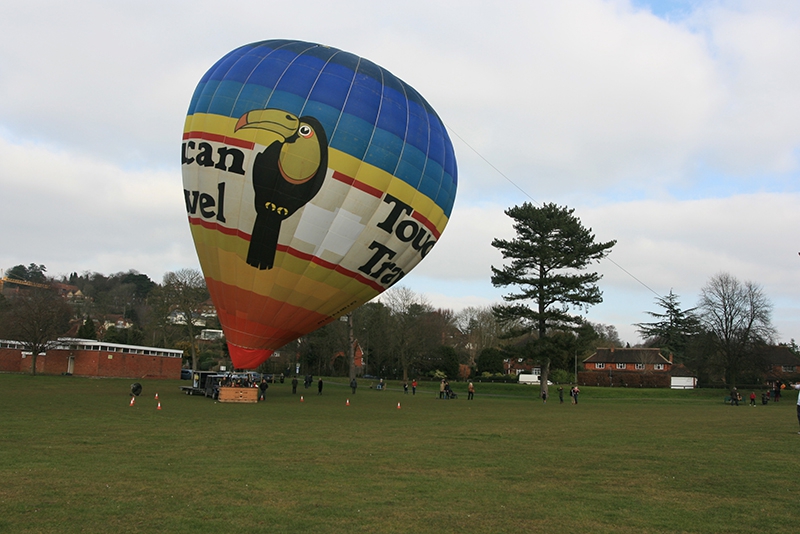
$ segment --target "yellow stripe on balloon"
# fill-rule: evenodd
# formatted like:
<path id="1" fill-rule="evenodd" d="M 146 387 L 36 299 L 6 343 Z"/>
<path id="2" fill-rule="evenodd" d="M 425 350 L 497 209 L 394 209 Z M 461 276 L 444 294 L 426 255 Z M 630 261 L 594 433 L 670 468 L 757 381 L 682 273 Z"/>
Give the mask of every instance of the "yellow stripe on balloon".
<path id="1" fill-rule="evenodd" d="M 284 300 L 292 305 L 312 308 L 323 314 L 328 315 L 338 312 L 343 302 L 367 295 L 373 297 L 379 293 L 375 289 L 349 276 L 280 251 L 277 255 L 283 255 L 281 269 L 258 271 L 249 266 L 239 255 L 219 248 L 200 235 L 215 232 L 192 224 L 192 230 L 196 237 L 197 251 L 201 262 L 210 267 L 204 274 L 210 278 L 264 296 L 269 296 L 277 300 Z M 242 273 L 253 273 L 246 282 L 241 279 Z M 228 240 L 233 236 L 219 236 Z"/>

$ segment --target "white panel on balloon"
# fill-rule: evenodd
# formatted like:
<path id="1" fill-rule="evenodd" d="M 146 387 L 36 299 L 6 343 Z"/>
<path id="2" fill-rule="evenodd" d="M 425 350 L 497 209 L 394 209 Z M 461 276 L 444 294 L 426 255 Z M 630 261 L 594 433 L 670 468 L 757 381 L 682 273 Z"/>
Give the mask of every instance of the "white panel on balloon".
<path id="1" fill-rule="evenodd" d="M 326 250 L 339 256 L 344 256 L 355 242 L 366 226 L 361 224 L 359 216 L 340 209 L 331 212 L 310 203 L 304 206 L 301 219 L 293 237 L 302 241 L 315 245 L 314 255 L 321 256 Z"/>

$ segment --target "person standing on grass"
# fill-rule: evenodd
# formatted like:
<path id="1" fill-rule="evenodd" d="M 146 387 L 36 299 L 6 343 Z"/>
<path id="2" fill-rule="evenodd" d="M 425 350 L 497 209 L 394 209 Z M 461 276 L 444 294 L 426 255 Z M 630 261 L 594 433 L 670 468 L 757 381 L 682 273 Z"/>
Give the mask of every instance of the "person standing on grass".
<path id="1" fill-rule="evenodd" d="M 541 396 L 544 404 L 546 404 L 547 400 L 547 392 L 543 390 L 541 393 Z"/>
<path id="2" fill-rule="evenodd" d="M 578 403 L 578 398 L 580 391 L 577 385 L 575 386 L 574 386 L 572 390 L 573 404 L 577 405 Z"/>
<path id="3" fill-rule="evenodd" d="M 754 407 L 756 406 L 756 396 L 755 392 L 751 392 L 750 397 L 750 405 Z"/>
<path id="4" fill-rule="evenodd" d="M 797 407 L 797 411 L 798 423 L 800 423 L 800 391 L 798 394 Z M 800 383 L 795 383 L 792 387 L 796 390 L 800 390 Z M 800 431 L 797 433 L 800 434 Z"/>
<path id="5" fill-rule="evenodd" d="M 563 394 L 563 386 L 559 386 L 558 391 L 560 404 L 562 404 L 564 403 Z"/>
<path id="6" fill-rule="evenodd" d="M 738 406 L 739 396 L 738 390 L 735 386 L 731 391 L 730 394 L 731 402 L 731 406 Z"/>
<path id="7" fill-rule="evenodd" d="M 404 394 L 406 394 L 407 396 L 409 388 L 407 381 L 403 383 Z"/>
<path id="8" fill-rule="evenodd" d="M 323 382 L 322 378 L 319 378 L 318 383 L 318 395 L 321 395 L 323 390 Z"/>
<path id="9" fill-rule="evenodd" d="M 412 396 L 414 396 L 416 392 L 417 384 L 417 382 L 415 378 L 412 382 Z"/>
<path id="10" fill-rule="evenodd" d="M 356 392 L 357 386 L 357 382 L 355 378 L 353 378 L 350 383 L 350 386 L 352 390 L 352 393 L 355 394 Z"/>
<path id="11" fill-rule="evenodd" d="M 298 382 L 296 374 L 291 381 L 292 389 L 292 394 L 296 394 L 296 393 Z"/>
<path id="12" fill-rule="evenodd" d="M 259 383 L 260 395 L 260 399 L 258 400 L 264 401 L 265 399 L 265 393 L 269 386 L 265 378 L 262 378 L 260 385 Z"/>
<path id="13" fill-rule="evenodd" d="M 444 399 L 445 397 L 445 381 L 446 380 L 442 379 L 440 385 L 439 399 Z"/>
<path id="14" fill-rule="evenodd" d="M 473 400 L 474 396 L 474 386 L 472 382 L 470 382 L 468 386 L 468 400 Z"/>

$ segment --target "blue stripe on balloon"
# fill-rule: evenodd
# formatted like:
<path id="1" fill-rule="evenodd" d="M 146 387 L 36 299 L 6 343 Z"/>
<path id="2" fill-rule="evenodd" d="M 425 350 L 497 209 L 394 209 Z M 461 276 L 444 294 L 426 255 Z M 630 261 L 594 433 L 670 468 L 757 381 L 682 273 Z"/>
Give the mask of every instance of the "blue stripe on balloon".
<path id="1" fill-rule="evenodd" d="M 356 117 L 351 115 L 343 114 L 340 119 L 335 131 L 331 137 L 330 146 L 347 153 L 358 159 L 363 160 L 371 137 L 372 130 L 370 126 Z"/>
<path id="2" fill-rule="evenodd" d="M 252 109 L 271 107 L 318 118 L 326 130 L 331 146 L 395 175 L 429 196 L 449 215 L 455 196 L 457 172 L 452 144 L 442 123 L 434 111 L 415 90 L 372 62 L 336 49 L 298 41 L 275 40 L 241 47 L 221 59 L 202 78 L 190 102 L 189 114 L 202 112 L 237 118 Z"/>
<path id="3" fill-rule="evenodd" d="M 403 145 L 403 143 L 401 139 L 381 129 L 376 129 L 364 160 L 368 163 L 383 170 L 391 169 L 393 171 L 386 171 L 393 173 L 398 164 Z"/>
<path id="4" fill-rule="evenodd" d="M 241 88 L 233 110 L 232 116 L 237 118 L 254 109 L 260 109 L 264 108 L 264 103 L 267 102 L 273 90 L 259 85 L 248 84 Z"/>
<path id="5" fill-rule="evenodd" d="M 354 72 L 339 66 L 330 64 L 325 66 L 318 79 L 309 97 L 310 100 L 325 104 L 340 110 L 342 109 L 349 93 Z"/>

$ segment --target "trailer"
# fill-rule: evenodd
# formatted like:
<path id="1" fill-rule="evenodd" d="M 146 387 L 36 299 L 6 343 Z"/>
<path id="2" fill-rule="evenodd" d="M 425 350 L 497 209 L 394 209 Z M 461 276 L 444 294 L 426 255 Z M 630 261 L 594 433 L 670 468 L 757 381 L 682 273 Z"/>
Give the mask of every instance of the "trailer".
<path id="1" fill-rule="evenodd" d="M 219 381 L 227 375 L 214 371 L 193 371 L 191 378 L 192 382 L 190 386 L 181 386 L 181 390 L 187 395 L 202 395 L 216 399 L 218 395 L 219 387 Z"/>

